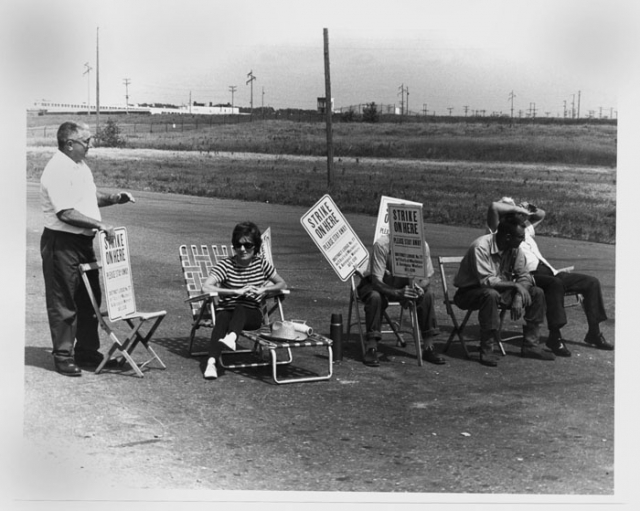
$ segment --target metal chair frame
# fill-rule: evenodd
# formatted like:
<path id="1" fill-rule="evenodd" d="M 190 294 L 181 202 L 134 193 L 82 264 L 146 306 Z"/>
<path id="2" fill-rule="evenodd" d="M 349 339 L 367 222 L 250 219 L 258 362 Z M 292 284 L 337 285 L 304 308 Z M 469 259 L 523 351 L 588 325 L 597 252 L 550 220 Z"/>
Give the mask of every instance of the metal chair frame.
<path id="1" fill-rule="evenodd" d="M 469 358 L 469 353 L 463 335 L 463 331 L 471 315 L 476 310 L 467 310 L 461 323 L 459 323 L 453 308 L 455 305 L 449 294 L 448 282 L 446 268 L 447 265 L 456 265 L 456 269 L 464 258 L 461 256 L 439 256 L 438 261 L 442 285 L 444 302 L 447 313 L 453 324 L 453 328 L 445 345 L 444 352 L 446 352 L 454 341 L 456 335 L 461 344 L 467 358 Z M 506 338 L 502 338 L 502 333 L 506 314 L 511 308 L 502 305 L 500 308 L 500 324 L 498 332 L 499 338 L 498 345 L 502 355 L 505 357 L 506 353 L 503 342 L 521 337 L 520 335 L 513 336 Z M 582 296 L 578 293 L 567 293 L 564 298 L 575 298 L 575 303 L 565 303 L 565 307 L 570 307 L 582 304 Z M 575 268 L 572 266 L 557 271 L 570 271 Z"/>
<path id="2" fill-rule="evenodd" d="M 123 357 L 118 361 L 121 368 L 126 361 L 138 376 L 142 378 L 144 374 L 141 370 L 156 359 L 162 368 L 167 369 L 165 365 L 149 343 L 156 330 L 166 315 L 166 311 L 148 312 L 141 312 L 137 311 L 112 321 L 108 319 L 108 312 L 101 311 L 92 289 L 87 275 L 88 271 L 102 271 L 102 265 L 97 262 L 79 265 L 79 271 L 93 307 L 100 326 L 108 335 L 111 340 L 112 344 L 105 357 L 95 370 L 95 374 L 99 374 L 107 363 L 117 351 Z M 142 344 L 152 357 L 141 364 L 137 364 L 131 356 L 138 344 Z M 121 342 L 110 324 L 123 321 L 131 328 L 124 341 Z M 144 325 L 149 326 L 145 334 L 142 330 Z"/>
<path id="3" fill-rule="evenodd" d="M 399 301 L 389 301 L 387 307 L 383 313 L 383 319 L 389 326 L 391 330 L 382 330 L 381 335 L 394 333 L 396 340 L 396 346 L 406 347 L 407 343 L 401 333 L 408 333 L 413 337 L 419 366 L 423 365 L 421 348 L 422 340 L 418 321 L 416 304 L 415 301 L 410 301 L 408 306 L 409 318 L 411 326 L 410 330 L 403 330 L 404 320 L 404 309 Z M 362 354 L 363 358 L 366 350 L 365 345 L 365 333 L 363 329 L 363 318 L 360 314 L 360 305 L 365 305 L 358 295 L 355 277 L 363 278 L 363 275 L 357 271 L 350 277 L 350 293 L 347 326 L 347 337 L 349 337 L 352 327 L 357 324 Z M 398 319 L 393 321 L 388 311 L 390 307 L 395 308 L 399 308 Z"/>

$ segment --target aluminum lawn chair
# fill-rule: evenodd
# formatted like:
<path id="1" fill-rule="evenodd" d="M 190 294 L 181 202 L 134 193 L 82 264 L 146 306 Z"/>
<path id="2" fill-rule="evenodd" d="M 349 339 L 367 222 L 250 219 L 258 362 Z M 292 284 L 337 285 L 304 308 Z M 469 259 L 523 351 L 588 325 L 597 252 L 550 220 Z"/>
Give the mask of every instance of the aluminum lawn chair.
<path id="1" fill-rule="evenodd" d="M 330 379 L 332 375 L 333 357 L 331 340 L 318 334 L 313 333 L 304 340 L 283 342 L 270 340 L 264 337 L 269 331 L 269 327 L 275 320 L 286 321 L 282 304 L 284 297 L 290 294 L 290 290 L 281 290 L 268 295 L 262 308 L 263 320 L 262 328 L 254 331 L 244 330 L 238 341 L 238 349 L 234 351 L 223 350 L 220 359 L 221 366 L 230 369 L 271 366 L 273 380 L 278 384 L 317 381 Z M 232 254 L 232 247 L 224 245 L 185 245 L 179 247 L 180 259 L 188 296 L 186 301 L 189 305 L 192 317 L 188 351 L 191 356 L 207 355 L 207 351 L 194 351 L 194 345 L 197 332 L 201 328 L 212 329 L 215 323 L 215 309 L 217 301 L 217 293 L 202 293 L 202 285 L 208 276 L 210 270 L 220 258 L 227 257 Z M 292 349 L 304 347 L 323 348 L 327 351 L 328 368 L 325 374 L 299 377 L 280 378 L 277 371 L 278 366 L 291 364 L 293 360 Z M 249 347 L 242 347 L 243 339 L 249 341 Z M 265 251 L 265 257 L 270 257 L 270 251 Z M 278 357 L 278 352 L 284 352 L 284 357 Z M 236 363 L 234 359 L 244 359 Z"/>

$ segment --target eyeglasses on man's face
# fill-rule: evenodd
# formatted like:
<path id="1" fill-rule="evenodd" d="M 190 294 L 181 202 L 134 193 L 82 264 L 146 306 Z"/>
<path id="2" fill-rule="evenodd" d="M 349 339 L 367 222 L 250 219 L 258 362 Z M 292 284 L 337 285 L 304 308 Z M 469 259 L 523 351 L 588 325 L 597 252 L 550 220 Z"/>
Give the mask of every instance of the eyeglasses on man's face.
<path id="1" fill-rule="evenodd" d="M 82 140 L 76 139 L 69 139 L 68 141 L 81 144 L 87 150 L 93 137 L 89 137 L 87 138 Z"/>

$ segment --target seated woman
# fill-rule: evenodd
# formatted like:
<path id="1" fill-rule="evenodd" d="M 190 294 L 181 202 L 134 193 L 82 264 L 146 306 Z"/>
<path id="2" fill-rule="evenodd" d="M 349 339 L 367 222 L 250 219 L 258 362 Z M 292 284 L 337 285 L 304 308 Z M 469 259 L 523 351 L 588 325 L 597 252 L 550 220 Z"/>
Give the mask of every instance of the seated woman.
<path id="1" fill-rule="evenodd" d="M 262 325 L 261 306 L 267 292 L 286 289 L 286 283 L 277 273 L 273 265 L 260 254 L 261 232 L 253 222 L 243 222 L 235 226 L 232 235 L 232 244 L 235 254 L 218 262 L 210 271 L 209 275 L 202 287 L 203 292 L 217 292 L 219 296 L 214 326 L 209 347 L 209 356 L 204 374 L 205 379 L 217 379 L 216 363 L 219 359 L 223 346 L 235 351 L 237 339 L 242 330 L 256 330 Z"/>

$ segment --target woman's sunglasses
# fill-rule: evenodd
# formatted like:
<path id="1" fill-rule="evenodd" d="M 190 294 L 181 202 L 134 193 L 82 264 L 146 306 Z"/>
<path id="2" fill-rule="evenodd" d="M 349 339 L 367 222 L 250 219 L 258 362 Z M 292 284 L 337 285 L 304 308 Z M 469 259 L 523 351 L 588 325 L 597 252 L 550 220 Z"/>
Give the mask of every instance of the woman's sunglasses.
<path id="1" fill-rule="evenodd" d="M 246 250 L 249 251 L 253 249 L 254 249 L 255 245 L 252 243 L 247 242 L 245 243 L 238 243 L 233 246 L 236 250 L 242 247 Z"/>

